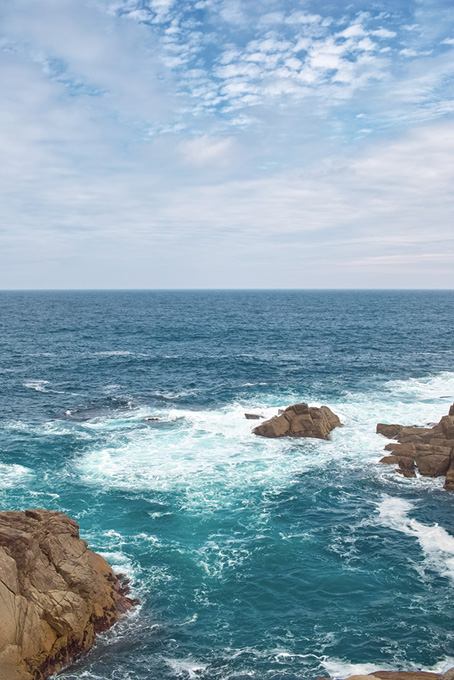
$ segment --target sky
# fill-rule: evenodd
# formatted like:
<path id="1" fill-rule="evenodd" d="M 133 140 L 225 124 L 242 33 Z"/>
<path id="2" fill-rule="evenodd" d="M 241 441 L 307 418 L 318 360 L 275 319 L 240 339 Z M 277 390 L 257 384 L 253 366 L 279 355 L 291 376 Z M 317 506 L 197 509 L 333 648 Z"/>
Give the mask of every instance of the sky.
<path id="1" fill-rule="evenodd" d="M 281 0 L 0 0 L 0 289 L 287 288 L 454 288 L 454 6 L 451 0 L 346 0 Z"/>

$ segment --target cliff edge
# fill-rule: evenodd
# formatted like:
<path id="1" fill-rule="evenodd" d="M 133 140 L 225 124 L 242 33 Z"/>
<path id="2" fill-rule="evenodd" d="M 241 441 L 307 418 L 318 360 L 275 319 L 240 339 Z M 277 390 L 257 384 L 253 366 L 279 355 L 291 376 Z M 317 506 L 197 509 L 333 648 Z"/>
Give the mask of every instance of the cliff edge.
<path id="1" fill-rule="evenodd" d="M 43 680 L 90 648 L 94 642 L 96 634 L 109 629 L 135 602 L 126 596 L 126 591 L 103 557 L 89 549 L 86 541 L 79 539 L 79 524 L 61 512 L 36 510 L 0 512 L 0 677 L 4 680 Z"/>

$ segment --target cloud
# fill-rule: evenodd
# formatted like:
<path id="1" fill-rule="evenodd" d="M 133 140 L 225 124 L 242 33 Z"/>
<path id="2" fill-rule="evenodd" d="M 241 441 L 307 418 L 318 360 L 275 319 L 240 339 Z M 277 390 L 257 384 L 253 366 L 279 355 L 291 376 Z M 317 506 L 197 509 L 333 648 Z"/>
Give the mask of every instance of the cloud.
<path id="1" fill-rule="evenodd" d="M 200 167 L 217 165 L 226 166 L 231 162 L 231 154 L 234 141 L 231 137 L 222 139 L 209 137 L 207 134 L 201 137 L 181 142 L 178 148 L 185 163 L 193 166 Z"/>
<path id="2" fill-rule="evenodd" d="M 437 21 L 436 1 L 433 9 L 363 13 L 354 5 L 341 11 L 318 7 L 319 14 L 296 9 L 282 0 L 267 0 L 265 12 L 255 4 L 231 0 L 146 1 L 138 0 L 21 0 L 1 6 L 0 135 L 0 287 L 61 287 L 233 286 L 420 285 L 417 269 L 424 271 L 431 285 L 449 285 L 452 247 L 452 124 L 446 121 L 454 111 L 452 92 L 451 24 Z"/>

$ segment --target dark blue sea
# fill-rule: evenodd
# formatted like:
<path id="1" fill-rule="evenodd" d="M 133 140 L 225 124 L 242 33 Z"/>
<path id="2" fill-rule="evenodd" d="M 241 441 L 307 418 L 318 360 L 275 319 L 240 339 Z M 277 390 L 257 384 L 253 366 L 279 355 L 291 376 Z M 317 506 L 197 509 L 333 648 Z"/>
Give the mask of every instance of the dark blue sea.
<path id="1" fill-rule="evenodd" d="M 378 421 L 423 425 L 438 421 L 454 400 L 454 292 L 330 291 L 129 292 L 1 292 L 0 302 L 0 509 L 48 508 L 64 512 L 79 521 L 81 536 L 119 572 L 128 574 L 141 606 L 99 639 L 95 648 L 62 674 L 62 680 L 313 680 L 320 676 L 336 678 L 377 669 L 445 669 L 454 665 L 454 494 L 442 490 L 443 479 L 405 479 L 379 462 L 386 440 L 374 432 Z M 345 425 L 332 433 L 332 440 L 267 440 L 250 434 L 255 422 L 244 419 L 245 411 L 273 415 L 277 408 L 301 401 L 332 407 Z"/>

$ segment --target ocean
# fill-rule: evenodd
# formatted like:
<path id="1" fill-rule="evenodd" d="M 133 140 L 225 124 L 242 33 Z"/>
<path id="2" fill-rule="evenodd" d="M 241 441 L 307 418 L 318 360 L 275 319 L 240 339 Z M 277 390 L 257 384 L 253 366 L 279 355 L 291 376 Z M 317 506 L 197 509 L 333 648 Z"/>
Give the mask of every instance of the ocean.
<path id="1" fill-rule="evenodd" d="M 79 522 L 81 535 L 120 572 L 128 575 L 140 606 L 99 639 L 95 648 L 63 672 L 60 680 L 287 680 L 343 677 L 376 669 L 446 669 L 454 665 L 454 494 L 442 490 L 443 479 L 406 479 L 378 462 L 388 441 L 374 432 L 378 421 L 421 425 L 438 421 L 454 400 L 454 291 L 119 291 L 43 292 L 0 292 L 0 508 L 4 510 L 42 507 L 67 513 Z M 258 438 L 250 432 L 256 421 L 245 420 L 245 411 L 271 416 L 277 408 L 303 401 L 328 405 L 344 422 L 328 441 Z"/>

